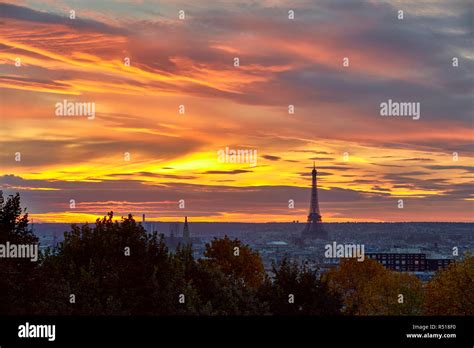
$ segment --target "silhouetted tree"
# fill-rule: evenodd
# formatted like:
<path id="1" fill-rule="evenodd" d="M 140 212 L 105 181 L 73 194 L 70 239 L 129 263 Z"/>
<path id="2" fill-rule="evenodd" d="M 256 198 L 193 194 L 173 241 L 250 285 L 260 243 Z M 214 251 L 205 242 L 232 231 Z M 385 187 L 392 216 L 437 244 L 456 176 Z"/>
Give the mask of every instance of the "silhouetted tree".
<path id="1" fill-rule="evenodd" d="M 23 258 L 0 258 L 0 313 L 9 314 L 14 314 L 22 311 L 27 310 L 28 304 L 35 296 L 35 290 L 37 286 L 35 282 L 35 273 L 39 263 Z M 38 244 L 38 238 L 29 230 L 28 223 L 28 216 L 26 208 L 22 210 L 19 193 L 8 196 L 5 202 L 2 192 L 0 190 L 0 244 L 4 245 L 8 242 L 17 245 L 29 245 Z"/>
<path id="2" fill-rule="evenodd" d="M 263 283 L 265 276 L 264 267 L 260 255 L 248 246 L 243 244 L 237 239 L 232 240 L 226 236 L 222 239 L 215 238 L 210 244 L 206 244 L 206 250 L 204 255 L 207 259 L 204 261 L 210 266 L 219 268 L 225 274 L 236 280 L 241 280 L 247 287 L 257 288 Z"/>
<path id="3" fill-rule="evenodd" d="M 2 191 L 0 191 L 0 243 L 3 244 L 8 241 L 15 244 L 31 244 L 38 243 L 38 239 L 28 227 L 28 213 L 26 212 L 26 208 L 22 209 L 21 206 L 19 193 L 9 196 L 5 202 Z"/>
<path id="4" fill-rule="evenodd" d="M 43 265 L 43 274 L 50 279 L 50 287 L 56 288 L 55 301 L 66 303 L 68 307 L 60 306 L 57 310 L 62 311 L 67 308 L 67 314 L 173 314 L 187 312 L 190 294 L 183 303 L 179 303 L 179 295 L 190 291 L 184 275 L 183 264 L 175 261 L 163 241 L 156 233 L 150 234 L 130 216 L 114 222 L 112 212 L 102 219 L 97 219 L 95 226 L 84 225 L 80 227 L 73 225 L 71 231 L 66 233 L 64 241 L 60 243 L 55 253 L 47 256 Z M 75 303 L 70 303 L 70 295 L 75 295 Z M 47 308 L 54 307 L 54 303 L 49 303 Z M 43 295 L 48 299 L 47 289 Z M 55 284 L 63 284 L 60 288 Z"/>
<path id="5" fill-rule="evenodd" d="M 338 294 L 330 289 L 324 280 L 321 279 L 317 272 L 309 270 L 305 263 L 301 266 L 294 262 L 284 259 L 278 266 L 273 264 L 273 282 L 266 282 L 260 292 L 261 299 L 270 303 L 270 310 L 272 314 L 281 315 L 335 315 L 339 314 L 342 306 L 342 301 Z"/>
<path id="6" fill-rule="evenodd" d="M 466 254 L 464 260 L 452 263 L 446 268 L 438 271 L 432 279 L 428 283 L 426 291 L 426 296 L 424 306 L 426 315 L 474 315 L 474 293 L 472 289 L 474 288 L 474 255 Z"/>

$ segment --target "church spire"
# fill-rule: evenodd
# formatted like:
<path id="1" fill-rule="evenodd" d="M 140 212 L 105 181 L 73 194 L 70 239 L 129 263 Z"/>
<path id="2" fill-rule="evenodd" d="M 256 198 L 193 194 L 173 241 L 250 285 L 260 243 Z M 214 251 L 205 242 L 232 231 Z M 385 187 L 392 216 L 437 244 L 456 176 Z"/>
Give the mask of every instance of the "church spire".
<path id="1" fill-rule="evenodd" d="M 189 239 L 190 237 L 189 227 L 188 225 L 187 216 L 185 216 L 185 220 L 183 230 L 183 238 L 185 239 Z"/>

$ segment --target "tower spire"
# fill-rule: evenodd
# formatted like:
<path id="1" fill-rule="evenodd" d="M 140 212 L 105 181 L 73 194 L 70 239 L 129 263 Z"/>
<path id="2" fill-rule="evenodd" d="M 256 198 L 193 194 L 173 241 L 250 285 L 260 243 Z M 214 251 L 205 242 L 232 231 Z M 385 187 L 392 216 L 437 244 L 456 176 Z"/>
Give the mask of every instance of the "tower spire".
<path id="1" fill-rule="evenodd" d="M 185 220 L 183 230 L 183 238 L 185 239 L 189 239 L 190 237 L 189 227 L 188 225 L 187 216 L 185 216 Z"/>
<path id="2" fill-rule="evenodd" d="M 315 166 L 315 162 L 313 162 L 312 179 L 311 197 L 310 202 L 310 207 L 306 226 L 302 232 L 302 237 L 313 238 L 321 238 L 323 239 L 327 237 L 327 234 L 323 227 L 321 216 L 319 208 L 319 204 L 317 186 L 317 171 Z"/>

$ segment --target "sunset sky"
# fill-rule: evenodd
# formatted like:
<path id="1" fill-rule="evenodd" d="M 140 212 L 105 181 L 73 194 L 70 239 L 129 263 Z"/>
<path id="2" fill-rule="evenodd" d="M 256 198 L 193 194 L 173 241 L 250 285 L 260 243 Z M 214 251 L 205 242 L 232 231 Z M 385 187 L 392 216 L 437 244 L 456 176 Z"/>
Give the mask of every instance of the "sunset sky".
<path id="1" fill-rule="evenodd" d="M 17 1 L 0 3 L 0 188 L 8 195 L 18 191 L 34 222 L 91 222 L 111 210 L 119 215 L 145 213 L 148 220 L 173 221 L 187 215 L 190 221 L 230 221 L 253 222 L 306 220 L 310 198 L 311 170 L 314 161 L 318 169 L 319 198 L 323 221 L 474 221 L 474 138 L 473 125 L 474 69 L 472 1 L 247 1 Z M 390 100 L 421 103 L 421 118 L 380 116 L 380 103 Z M 55 116 L 55 104 L 64 101 L 95 103 L 96 118 Z M 258 150 L 257 165 L 218 162 L 217 152 L 225 148 Z M 288 10 L 294 10 L 295 19 L 288 19 Z M 288 105 L 294 105 L 295 114 L 288 114 Z M 349 67 L 343 67 L 343 57 L 349 58 Z M 399 9 L 405 12 L 403 20 L 397 18 Z M 183 210 L 177 204 L 182 198 L 186 202 Z M 179 114 L 179 105 L 185 105 L 185 114 Z M 403 199 L 404 209 L 397 208 L 399 199 Z M 459 66 L 453 67 L 453 56 L 458 58 Z M 70 10 L 75 10 L 76 19 L 70 19 Z M 289 200 L 294 200 L 295 208 L 288 208 Z M 76 207 L 70 208 L 70 199 L 75 199 Z M 233 66 L 237 56 L 241 66 Z M 186 18 L 178 19 L 180 9 Z M 131 66 L 123 64 L 128 56 Z"/>

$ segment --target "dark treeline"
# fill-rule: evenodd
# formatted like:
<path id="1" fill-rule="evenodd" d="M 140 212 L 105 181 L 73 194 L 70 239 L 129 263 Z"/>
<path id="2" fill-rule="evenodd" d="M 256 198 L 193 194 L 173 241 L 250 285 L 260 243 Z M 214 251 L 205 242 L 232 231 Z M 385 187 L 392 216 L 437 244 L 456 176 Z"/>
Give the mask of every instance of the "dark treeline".
<path id="1" fill-rule="evenodd" d="M 436 275 L 429 283 L 423 284 L 413 275 L 389 271 L 375 261 L 342 260 L 340 265 L 322 276 L 304 266 L 285 260 L 280 265 L 274 265 L 272 278 L 266 274 L 259 254 L 239 241 L 227 238 L 217 239 L 206 245 L 205 259 L 194 259 L 189 246 L 180 247 L 171 254 L 160 235 L 147 233 L 131 215 L 116 222 L 110 212 L 106 217 L 97 220 L 95 225 L 72 225 L 63 242 L 41 254 L 37 262 L 32 262 L 28 259 L 0 258 L 0 314 L 15 315 L 234 315 L 416 315 L 424 314 L 445 315 L 473 315 L 474 308 L 474 257 L 467 255 L 463 262 L 456 262 Z M 19 193 L 0 201 L 0 243 L 29 244 L 38 243 L 38 239 L 29 229 L 27 212 L 21 208 Z"/>
<path id="2" fill-rule="evenodd" d="M 147 233 L 130 215 L 119 222 L 113 220 L 113 214 L 109 213 L 105 218 L 97 220 L 94 226 L 84 225 L 72 225 L 71 231 L 65 233 L 64 241 L 55 248 L 43 253 L 37 263 L 22 259 L 0 259 L 0 314 L 87 315 L 231 315 L 306 314 L 331 315 L 340 313 L 342 300 L 324 281 L 304 267 L 285 261 L 273 270 L 275 275 L 271 280 L 265 273 L 259 254 L 237 240 L 226 238 L 214 240 L 206 246 L 205 259 L 194 260 L 190 246 L 179 247 L 174 253 L 169 252 L 161 236 Z M 28 230 L 28 216 L 21 208 L 19 195 L 7 199 L 0 212 L 0 244 L 7 242 L 20 244 L 37 243 L 38 239 Z"/>

